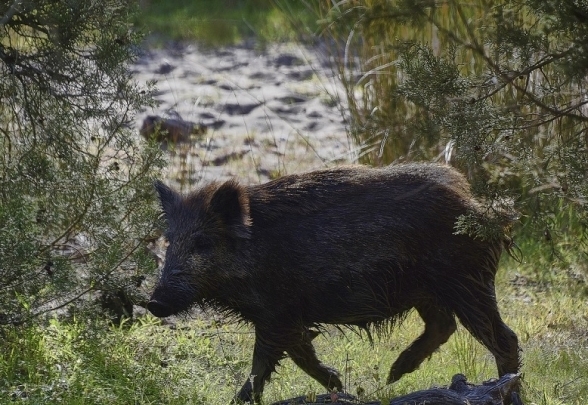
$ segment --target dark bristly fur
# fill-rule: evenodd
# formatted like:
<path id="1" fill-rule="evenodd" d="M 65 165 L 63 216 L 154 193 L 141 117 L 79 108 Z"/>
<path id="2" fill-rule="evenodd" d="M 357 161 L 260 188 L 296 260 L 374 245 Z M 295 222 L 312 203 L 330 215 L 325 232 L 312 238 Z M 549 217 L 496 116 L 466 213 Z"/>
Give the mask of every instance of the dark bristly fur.
<path id="1" fill-rule="evenodd" d="M 209 185 L 187 196 L 181 196 L 161 183 L 156 183 L 169 228 L 167 234 L 169 245 L 161 278 L 147 307 L 155 316 L 163 317 L 185 311 L 195 304 L 212 306 L 255 325 L 255 343 L 251 375 L 255 375 L 253 387 L 248 379 L 235 399 L 242 401 L 258 400 L 268 379 L 280 360 L 287 355 L 308 374 L 329 389 L 342 389 L 342 384 L 337 371 L 324 365 L 317 359 L 312 343 L 317 326 L 328 324 L 355 326 L 364 328 L 385 326 L 415 308 L 425 322 L 424 332 L 392 365 L 388 380 L 392 382 L 415 369 L 452 335 L 456 328 L 455 316 L 495 357 L 499 375 L 517 372 L 519 368 L 519 349 L 517 337 L 501 320 L 495 297 L 494 280 L 505 239 L 480 240 L 455 232 L 456 218 L 465 214 L 485 215 L 471 195 L 465 178 L 450 166 L 427 164 L 406 164 L 377 169 L 359 166 L 343 167 L 284 177 L 265 184 L 245 187 L 234 181 Z"/>

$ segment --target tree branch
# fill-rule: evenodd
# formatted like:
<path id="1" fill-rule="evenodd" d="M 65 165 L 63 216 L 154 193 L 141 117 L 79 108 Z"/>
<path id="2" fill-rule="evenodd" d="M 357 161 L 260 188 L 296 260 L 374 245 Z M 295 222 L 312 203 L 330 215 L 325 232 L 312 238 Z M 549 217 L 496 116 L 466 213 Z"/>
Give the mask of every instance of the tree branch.
<path id="1" fill-rule="evenodd" d="M 17 12 L 19 7 L 23 4 L 22 0 L 15 0 L 13 4 L 10 7 L 6 14 L 0 20 L 0 26 L 3 26 L 7 24 Z"/>
<path id="2" fill-rule="evenodd" d="M 515 72 L 518 74 L 508 74 L 487 55 L 484 49 L 480 46 L 475 38 L 470 38 L 472 42 L 467 42 L 451 31 L 442 26 L 438 21 L 431 16 L 423 13 L 429 22 L 455 42 L 463 46 L 483 58 L 486 63 L 493 73 L 505 83 L 500 89 L 504 88 L 509 83 L 516 89 L 522 92 L 527 99 L 540 108 L 556 116 L 565 116 L 586 122 L 588 121 L 588 117 L 582 115 L 571 113 L 573 109 L 567 108 L 562 110 L 548 105 L 531 93 L 527 91 L 525 87 L 518 85 L 515 80 L 522 72 Z M 528 74 L 534 70 L 542 68 L 546 65 L 564 57 L 571 53 L 571 48 L 557 54 L 552 55 L 553 59 L 543 60 L 535 65 L 533 69 L 528 68 L 523 71 Z M 475 35 L 466 21 L 461 21 L 465 24 L 470 36 Z M 461 11 L 460 16 L 465 19 L 465 17 Z M 458 7 L 458 12 L 462 9 Z"/>

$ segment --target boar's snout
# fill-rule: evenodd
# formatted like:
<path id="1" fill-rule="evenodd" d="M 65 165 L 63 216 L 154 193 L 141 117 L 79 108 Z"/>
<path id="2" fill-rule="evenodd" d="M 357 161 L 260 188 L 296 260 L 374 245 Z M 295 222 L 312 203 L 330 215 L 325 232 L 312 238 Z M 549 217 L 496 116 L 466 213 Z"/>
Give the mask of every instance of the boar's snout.
<path id="1" fill-rule="evenodd" d="M 169 316 L 173 314 L 174 312 L 172 307 L 161 302 L 153 299 L 147 303 L 147 309 L 155 316 L 160 318 Z"/>
<path id="2" fill-rule="evenodd" d="M 164 275 L 160 280 L 152 294 L 150 299 L 147 305 L 147 309 L 156 317 L 166 317 L 187 311 L 194 303 L 196 296 L 196 291 L 184 277 L 180 277 L 164 273 Z"/>

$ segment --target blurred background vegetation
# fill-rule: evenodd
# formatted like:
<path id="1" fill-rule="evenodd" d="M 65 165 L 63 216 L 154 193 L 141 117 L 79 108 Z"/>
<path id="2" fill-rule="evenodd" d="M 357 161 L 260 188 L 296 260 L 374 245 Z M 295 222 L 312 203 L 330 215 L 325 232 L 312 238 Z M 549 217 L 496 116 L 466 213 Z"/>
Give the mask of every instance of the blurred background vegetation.
<path id="1" fill-rule="evenodd" d="M 169 40 L 184 41 L 196 41 L 205 46 L 225 46 L 251 40 L 258 45 L 276 41 L 310 40 L 315 37 L 317 22 L 315 12 L 309 12 L 311 4 L 305 0 L 276 1 L 266 0 L 224 0 L 211 2 L 203 0 L 176 0 L 172 1 L 158 0 L 142 0 L 141 5 L 141 13 L 136 16 L 135 22 L 151 34 L 151 40 L 157 45 Z"/>
<path id="2" fill-rule="evenodd" d="M 505 259 L 499 284 L 502 310 L 524 345 L 527 402 L 541 404 L 583 404 L 588 396 L 586 337 L 588 286 L 588 113 L 588 4 L 579 0 L 475 0 L 471 2 L 423 0 L 221 0 L 145 0 L 73 1 L 0 1 L 0 268 L 0 350 L 0 402 L 25 401 L 36 403 L 224 403 L 248 367 L 251 338 L 248 330 L 222 328 L 212 317 L 192 327 L 193 332 L 164 328 L 149 315 L 130 324 L 128 306 L 141 303 L 140 282 L 155 272 L 155 264 L 143 246 L 152 239 L 158 210 L 150 184 L 165 164 L 161 149 L 138 138 L 131 119 L 138 110 L 153 103 L 153 88 L 138 88 L 127 68 L 144 46 L 164 46 L 174 41 L 198 41 L 202 46 L 217 47 L 247 42 L 260 47 L 275 41 L 296 41 L 328 51 L 347 94 L 349 136 L 362 150 L 360 162 L 375 165 L 418 160 L 450 162 L 467 174 L 476 193 L 488 202 L 488 209 L 513 203 L 521 216 L 514 234 L 523 262 Z M 404 345 L 366 347 L 354 337 L 335 337 L 318 345 L 326 353 L 337 353 L 340 370 L 348 367 L 345 357 L 352 352 L 360 380 L 350 384 L 368 386 L 380 399 L 447 382 L 447 370 L 466 372 L 473 381 L 495 375 L 494 366 L 461 331 L 421 370 L 391 388 L 384 385 L 369 353 L 387 352 L 378 360 L 386 370 L 393 355 Z M 285 372 L 270 384 L 275 399 L 309 390 L 308 379 L 286 363 Z M 408 318 L 394 339 L 407 343 L 421 324 Z M 113 304 L 118 312 L 104 317 L 104 310 Z"/>
<path id="3" fill-rule="evenodd" d="M 334 41 L 340 54 L 338 68 L 348 94 L 351 136 L 361 145 L 378 147 L 361 159 L 373 165 L 412 160 L 432 160 L 449 161 L 467 173 L 476 193 L 489 201 L 514 200 L 522 215 L 522 224 L 527 227 L 525 236 L 542 237 L 548 241 L 564 227 L 574 227 L 585 252 L 586 209 L 588 185 L 588 145 L 586 95 L 588 64 L 586 57 L 588 20 L 584 3 L 575 2 L 491 1 L 460 2 L 400 1 L 343 1 L 332 7 L 321 3 L 326 27 L 323 34 Z M 569 222 L 554 224 L 554 217 L 570 208 L 574 213 Z"/>

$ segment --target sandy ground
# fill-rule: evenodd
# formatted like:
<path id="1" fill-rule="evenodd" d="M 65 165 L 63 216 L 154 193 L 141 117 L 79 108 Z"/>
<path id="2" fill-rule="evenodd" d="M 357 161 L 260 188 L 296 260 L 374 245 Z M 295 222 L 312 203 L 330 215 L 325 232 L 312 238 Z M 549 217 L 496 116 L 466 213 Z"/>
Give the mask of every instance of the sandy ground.
<path id="1" fill-rule="evenodd" d="M 167 150 L 171 163 L 167 179 L 186 190 L 206 182 L 234 177 L 245 183 L 260 183 L 284 174 L 305 171 L 354 161 L 355 154 L 346 134 L 345 120 L 341 111 L 345 97 L 332 69 L 326 52 L 293 44 L 279 44 L 262 50 L 246 45 L 210 50 L 200 49 L 195 45 L 185 45 L 147 51 L 132 68 L 139 82 L 156 81 L 158 108 L 143 112 L 137 119 L 137 130 L 147 115 L 157 115 L 169 118 L 179 118 L 205 126 L 208 130 L 187 144 L 179 144 Z"/>

